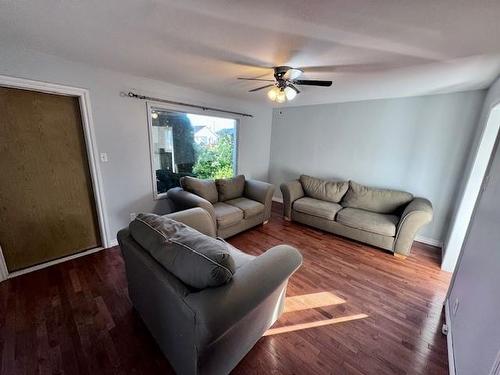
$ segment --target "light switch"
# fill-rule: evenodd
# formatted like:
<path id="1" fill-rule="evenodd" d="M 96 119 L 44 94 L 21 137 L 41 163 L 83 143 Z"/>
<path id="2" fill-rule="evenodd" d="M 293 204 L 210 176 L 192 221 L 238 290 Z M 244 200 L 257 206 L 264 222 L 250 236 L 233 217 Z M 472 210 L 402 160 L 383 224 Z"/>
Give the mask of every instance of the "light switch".
<path id="1" fill-rule="evenodd" d="M 100 153 L 100 158 L 101 162 L 108 162 L 108 157 L 107 153 Z"/>

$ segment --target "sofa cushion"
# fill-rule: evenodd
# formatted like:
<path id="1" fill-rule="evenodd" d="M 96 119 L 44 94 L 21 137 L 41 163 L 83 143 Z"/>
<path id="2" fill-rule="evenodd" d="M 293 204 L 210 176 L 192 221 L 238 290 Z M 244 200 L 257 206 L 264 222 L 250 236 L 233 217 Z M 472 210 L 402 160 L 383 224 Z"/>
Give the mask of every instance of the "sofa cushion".
<path id="1" fill-rule="evenodd" d="M 413 195 L 406 192 L 394 190 L 373 188 L 361 185 L 351 181 L 349 183 L 349 188 L 341 203 L 343 207 L 357 208 L 379 213 L 394 213 L 403 206 L 409 203 L 413 199 Z"/>
<path id="2" fill-rule="evenodd" d="M 185 190 L 197 195 L 207 200 L 213 204 L 218 201 L 218 193 L 216 185 L 213 180 L 204 179 L 200 179 L 193 177 L 187 176 L 183 176 L 180 180 L 181 187 Z"/>
<path id="3" fill-rule="evenodd" d="M 340 202 L 342 198 L 348 189 L 348 181 L 330 181 L 309 176 L 305 175 L 300 175 L 300 181 L 304 191 L 306 195 L 313 198 L 335 203 Z"/>
<path id="4" fill-rule="evenodd" d="M 262 203 L 243 197 L 238 198 L 226 201 L 224 203 L 234 206 L 240 209 L 244 212 L 244 217 L 247 218 L 252 217 L 256 215 L 264 213 L 265 206 Z"/>
<path id="5" fill-rule="evenodd" d="M 197 289 L 201 289 L 218 286 L 228 282 L 236 270 L 235 263 L 225 242 L 205 235 L 181 223 L 166 217 L 152 214 L 139 214 L 135 220 L 130 223 L 129 227 L 131 235 L 144 249 L 166 269 L 187 285 Z"/>
<path id="6" fill-rule="evenodd" d="M 219 201 L 225 201 L 237 198 L 242 196 L 244 191 L 245 185 L 245 179 L 244 175 L 239 175 L 233 178 L 223 179 L 219 179 L 215 180 L 216 185 L 218 192 Z"/>
<path id="7" fill-rule="evenodd" d="M 338 212 L 336 221 L 346 226 L 381 235 L 394 237 L 396 233 L 396 228 L 399 221 L 399 216 L 383 214 L 352 208 L 344 208 Z"/>
<path id="8" fill-rule="evenodd" d="M 326 201 L 308 197 L 304 197 L 294 201 L 293 205 L 293 209 L 299 212 L 326 219 L 334 220 L 335 216 L 338 211 L 343 207 L 336 203 Z"/>
<path id="9" fill-rule="evenodd" d="M 234 206 L 222 202 L 218 202 L 214 204 L 214 206 L 216 219 L 218 228 L 225 228 L 233 225 L 239 223 L 243 219 L 244 215 L 242 210 Z"/>

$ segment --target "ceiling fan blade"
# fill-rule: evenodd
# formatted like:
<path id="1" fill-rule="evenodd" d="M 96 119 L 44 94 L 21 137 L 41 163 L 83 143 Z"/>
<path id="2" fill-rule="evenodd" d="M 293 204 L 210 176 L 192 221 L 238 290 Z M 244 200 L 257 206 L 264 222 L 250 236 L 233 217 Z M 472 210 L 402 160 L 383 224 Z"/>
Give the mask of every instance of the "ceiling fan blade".
<path id="1" fill-rule="evenodd" d="M 303 72 L 301 69 L 293 68 L 288 69 L 286 72 L 283 76 L 284 79 L 290 80 L 294 80 L 301 76 Z"/>
<path id="2" fill-rule="evenodd" d="M 295 91 L 296 91 L 297 94 L 301 93 L 300 92 L 297 87 L 290 83 L 288 83 L 288 87 L 290 87 Z"/>
<path id="3" fill-rule="evenodd" d="M 267 85 L 253 89 L 249 90 L 249 92 L 253 92 L 258 91 L 269 87 L 276 86 L 273 84 L 269 84 Z"/>
<path id="4" fill-rule="evenodd" d="M 333 82 L 332 81 L 320 80 L 294 80 L 293 83 L 299 85 L 319 86 L 325 87 L 329 87 L 331 86 Z"/>
<path id="5" fill-rule="evenodd" d="M 257 81 L 274 82 L 276 81 L 273 79 L 268 79 L 252 78 L 247 78 L 239 77 L 236 79 L 240 80 Z"/>

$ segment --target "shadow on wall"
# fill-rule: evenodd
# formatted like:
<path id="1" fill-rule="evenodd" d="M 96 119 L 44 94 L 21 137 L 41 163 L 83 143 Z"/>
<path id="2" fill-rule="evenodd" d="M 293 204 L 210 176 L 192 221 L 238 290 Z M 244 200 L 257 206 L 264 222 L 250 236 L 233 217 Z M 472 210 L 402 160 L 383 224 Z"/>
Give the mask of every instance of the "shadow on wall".
<path id="1" fill-rule="evenodd" d="M 460 106 L 455 105 L 451 96 L 439 96 L 440 100 L 436 101 L 419 98 L 421 105 L 418 111 L 415 111 L 415 118 L 412 122 L 411 133 L 407 138 L 408 155 L 415 155 L 406 160 L 405 173 L 401 179 L 403 187 L 417 196 L 423 196 L 432 202 L 434 209 L 434 237 L 441 233 L 441 241 L 449 230 L 454 207 L 459 198 L 460 192 L 460 186 L 459 181 L 467 163 L 467 159 L 474 142 L 475 127 L 467 124 L 477 124 L 481 115 L 479 103 L 483 101 L 485 92 L 474 100 L 462 100 Z M 446 142 L 450 135 L 450 128 L 435 126 L 440 123 L 451 123 L 457 126 L 456 130 L 460 135 L 454 136 L 454 142 Z M 430 189 L 425 186 L 441 186 L 441 189 Z M 466 94 L 455 94 L 461 97 Z M 404 186 L 410 182 L 412 186 Z M 429 138 L 427 134 L 434 134 Z"/>
<path id="2" fill-rule="evenodd" d="M 152 192 L 149 194 L 145 195 L 140 199 L 131 202 L 122 208 L 119 213 L 121 225 L 121 227 L 127 226 L 130 221 L 131 214 L 146 213 L 153 213 L 159 215 L 165 215 L 170 213 L 174 211 L 174 207 L 172 202 L 167 198 L 158 199 L 154 200 Z M 117 231 L 122 228 L 116 228 L 110 232 L 116 235 Z"/>
<path id="3" fill-rule="evenodd" d="M 484 119 L 478 123 L 485 123 L 483 131 L 478 134 L 478 138 L 471 146 L 470 152 L 471 158 L 464 166 L 465 173 L 463 183 L 457 187 L 456 207 L 451 214 L 451 224 L 446 236 L 442 268 L 447 271 L 453 271 L 457 263 L 466 235 L 476 202 L 479 196 L 483 180 L 486 174 L 490 158 L 493 152 L 496 139 L 499 133 L 500 125 L 500 102 L 487 109 L 487 113 L 483 115 Z"/>

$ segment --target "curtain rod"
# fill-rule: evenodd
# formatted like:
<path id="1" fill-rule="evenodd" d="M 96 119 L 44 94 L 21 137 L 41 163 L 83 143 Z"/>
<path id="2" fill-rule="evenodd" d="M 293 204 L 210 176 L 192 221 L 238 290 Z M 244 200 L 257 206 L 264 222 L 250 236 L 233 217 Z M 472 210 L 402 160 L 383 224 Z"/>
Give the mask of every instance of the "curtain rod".
<path id="1" fill-rule="evenodd" d="M 158 98 L 142 95 L 137 94 L 131 91 L 127 93 L 121 93 L 122 96 L 129 96 L 127 97 L 143 100 L 148 100 L 165 103 L 183 106 L 200 109 L 204 111 L 213 111 L 246 117 L 253 118 L 253 115 L 239 112 L 225 110 L 217 108 L 210 107 L 180 102 L 174 101 Z"/>

